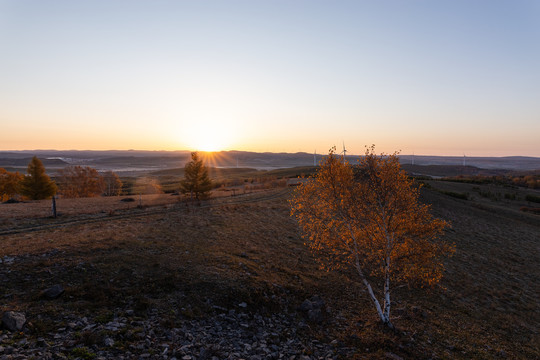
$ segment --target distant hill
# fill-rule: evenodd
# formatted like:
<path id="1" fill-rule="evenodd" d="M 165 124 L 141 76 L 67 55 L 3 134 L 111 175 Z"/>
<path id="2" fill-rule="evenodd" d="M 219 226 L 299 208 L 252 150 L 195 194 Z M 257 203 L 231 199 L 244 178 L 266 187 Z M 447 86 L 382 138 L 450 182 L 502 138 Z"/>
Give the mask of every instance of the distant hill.
<path id="1" fill-rule="evenodd" d="M 32 157 L 16 158 L 4 158 L 0 157 L 0 167 L 24 167 L 26 168 L 32 159 Z M 40 159 L 45 167 L 49 166 L 52 167 L 64 167 L 69 165 L 67 162 L 57 158 L 53 158 L 49 159 L 45 158 L 46 159 Z"/>
<path id="2" fill-rule="evenodd" d="M 400 160 L 402 164 L 419 165 L 453 165 L 470 166 L 485 169 L 497 169 L 520 170 L 533 170 L 540 169 L 540 158 L 536 157 L 515 156 L 501 157 L 469 157 L 449 156 L 401 155 Z"/>
<path id="3" fill-rule="evenodd" d="M 124 174 L 136 174 L 183 168 L 190 158 L 190 151 L 139 151 L 135 150 L 83 151 L 33 150 L 35 151 L 0 151 L 0 167 L 22 170 L 26 167 L 32 156 L 37 155 L 42 161 L 49 172 L 71 165 L 78 165 L 94 167 L 100 171 L 110 170 Z M 499 170 L 518 171 L 540 170 L 540 158 L 534 157 L 513 156 L 507 157 L 473 157 L 410 155 L 400 155 L 400 160 L 404 167 L 410 172 L 435 176 L 450 175 L 499 174 Z M 201 157 L 208 166 L 219 168 L 250 168 L 258 170 L 271 170 L 285 168 L 312 166 L 319 163 L 325 156 L 318 154 L 311 154 L 303 152 L 293 153 L 281 153 L 237 151 L 223 151 L 214 153 L 200 152 Z M 347 155 L 347 160 L 354 165 L 361 157 L 357 155 Z"/>

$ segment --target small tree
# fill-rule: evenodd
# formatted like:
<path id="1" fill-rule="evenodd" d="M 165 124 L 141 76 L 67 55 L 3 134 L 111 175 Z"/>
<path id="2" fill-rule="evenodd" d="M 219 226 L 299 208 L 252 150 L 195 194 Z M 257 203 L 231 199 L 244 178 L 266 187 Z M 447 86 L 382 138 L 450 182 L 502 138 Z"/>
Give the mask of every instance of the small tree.
<path id="1" fill-rule="evenodd" d="M 33 200 L 37 200 L 46 199 L 56 194 L 57 188 L 55 184 L 46 173 L 42 163 L 35 155 L 28 165 L 27 172 L 28 173 L 20 183 L 20 193 L 25 196 Z"/>
<path id="2" fill-rule="evenodd" d="M 18 189 L 23 176 L 17 172 L 16 173 L 8 172 L 4 168 L 0 168 L 0 200 L 6 200 L 12 197 L 18 193 Z"/>
<path id="3" fill-rule="evenodd" d="M 442 278 L 443 267 L 440 257 L 453 251 L 453 246 L 435 240 L 449 224 L 431 216 L 428 211 L 429 207 L 419 202 L 419 190 L 401 169 L 397 155 L 375 155 L 373 145 L 366 153 L 359 166 L 354 168 L 343 159 L 335 155 L 333 149 L 321 165 L 315 177 L 298 187 L 291 201 L 292 213 L 297 219 L 310 248 L 320 255 L 321 264 L 328 269 L 353 266 L 365 287 L 381 321 L 389 327 L 394 328 L 390 319 L 391 299 L 391 288 L 394 283 L 416 281 L 432 286 Z"/>
<path id="4" fill-rule="evenodd" d="M 106 196 L 117 196 L 121 194 L 122 190 L 123 183 L 122 182 L 117 174 L 111 171 L 108 171 L 103 174 L 104 184 L 104 190 L 103 194 Z"/>
<path id="5" fill-rule="evenodd" d="M 7 171 L 3 168 L 0 168 L 0 201 L 5 201 L 14 197 L 19 192 L 20 184 L 23 179 L 23 175 L 18 172 L 13 173 Z"/>
<path id="6" fill-rule="evenodd" d="M 212 183 L 208 175 L 208 171 L 202 160 L 198 156 L 197 152 L 191 152 L 191 161 L 185 165 L 184 179 L 180 183 L 182 193 L 189 193 L 193 199 L 193 195 L 198 200 L 207 198 L 212 188 Z"/>
<path id="7" fill-rule="evenodd" d="M 67 198 L 78 198 L 99 196 L 104 191 L 104 182 L 103 177 L 99 174 L 97 170 L 90 167 L 73 166 L 69 166 L 59 172 L 59 185 L 61 193 Z"/>

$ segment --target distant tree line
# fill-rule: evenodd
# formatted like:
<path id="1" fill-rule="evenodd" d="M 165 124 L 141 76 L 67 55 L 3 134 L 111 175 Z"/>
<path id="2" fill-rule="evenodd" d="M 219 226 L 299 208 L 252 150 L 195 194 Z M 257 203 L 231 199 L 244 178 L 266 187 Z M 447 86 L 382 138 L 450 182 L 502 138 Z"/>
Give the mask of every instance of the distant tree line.
<path id="1" fill-rule="evenodd" d="M 157 179 L 150 177 L 143 177 L 135 179 L 130 179 L 124 184 L 117 174 L 111 171 L 100 173 L 96 169 L 86 166 L 69 166 L 59 171 L 57 176 L 52 179 L 48 176 L 41 160 L 34 156 L 28 165 L 26 175 L 16 172 L 9 172 L 0 167 L 0 201 L 6 201 L 12 199 L 23 199 L 38 200 L 47 199 L 58 194 L 66 198 L 79 198 L 101 196 L 117 196 L 123 193 L 132 194 L 158 194 L 163 193 L 162 186 Z M 185 177 L 180 182 L 180 191 L 194 199 L 199 200 L 208 198 L 213 185 L 209 177 L 207 169 L 195 151 L 191 156 L 191 160 L 185 165 Z"/>
<path id="2" fill-rule="evenodd" d="M 117 174 L 111 171 L 99 172 L 95 169 L 87 166 L 69 166 L 60 170 L 52 179 L 47 174 L 41 160 L 34 156 L 28 165 L 27 174 L 22 174 L 18 172 L 9 172 L 0 167 L 0 201 L 4 202 L 11 199 L 27 199 L 36 200 L 47 199 L 57 195 L 66 198 L 79 198 L 101 196 L 111 196 L 139 194 L 160 194 L 164 192 L 162 185 L 159 180 L 153 177 L 128 177 L 121 180 Z M 185 164 L 184 171 L 184 178 L 168 187 L 167 191 L 176 193 L 180 192 L 197 201 L 207 199 L 210 195 L 212 189 L 219 186 L 242 187 L 244 192 L 250 190 L 265 189 L 280 186 L 286 186 L 288 182 L 284 179 L 279 179 L 275 176 L 266 176 L 244 179 L 223 180 L 222 182 L 215 182 L 210 179 L 208 169 L 197 152 L 192 152 L 190 161 Z"/>
<path id="3" fill-rule="evenodd" d="M 103 195 L 104 196 L 116 196 L 121 194 L 123 185 L 118 175 L 111 171 L 100 174 L 97 170 L 90 167 L 76 166 L 70 166 L 64 169 L 60 170 L 55 182 L 48 176 L 42 163 L 35 155 L 28 165 L 26 176 L 17 172 L 9 172 L 0 167 L 0 200 L 5 201 L 16 198 L 20 198 L 34 200 L 40 200 L 49 198 L 60 193 L 63 197 L 72 198 L 91 197 Z"/>

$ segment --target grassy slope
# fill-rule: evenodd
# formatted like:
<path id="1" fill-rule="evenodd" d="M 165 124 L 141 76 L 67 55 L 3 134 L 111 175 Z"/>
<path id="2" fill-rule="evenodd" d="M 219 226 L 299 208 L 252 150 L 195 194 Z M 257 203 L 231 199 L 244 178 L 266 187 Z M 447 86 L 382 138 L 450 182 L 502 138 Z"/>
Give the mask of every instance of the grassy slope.
<path id="1" fill-rule="evenodd" d="M 428 290 L 400 288 L 394 292 L 395 323 L 404 333 L 400 335 L 388 334 L 380 329 L 373 309 L 362 288 L 351 278 L 341 273 L 328 273 L 318 269 L 313 257 L 302 243 L 285 199 L 255 204 L 229 205 L 175 212 L 130 220 L 126 219 L 1 238 L 0 256 L 27 254 L 11 265 L 11 273 L 2 273 L 6 280 L 0 290 L 1 310 L 22 309 L 34 320 L 39 313 L 43 318 L 32 323 L 35 336 L 41 336 L 57 328 L 56 317 L 72 314 L 106 318 L 125 309 L 135 309 L 138 316 L 144 317 L 149 308 L 158 308 L 164 319 L 164 326 L 172 326 L 188 318 L 212 313 L 211 304 L 230 307 L 244 300 L 252 310 L 268 311 L 293 310 L 306 298 L 314 294 L 320 294 L 331 308 L 331 318 L 321 326 L 312 325 L 304 334 L 328 341 L 337 338 L 347 345 L 356 347 L 360 358 L 384 358 L 387 351 L 409 358 L 492 358 L 500 356 L 526 359 L 540 357 L 538 332 L 540 283 L 538 266 L 540 225 L 531 214 L 528 222 L 471 206 L 474 202 L 458 200 L 427 189 L 423 200 L 433 204 L 433 213 L 452 222 L 453 228 L 444 237 L 456 243 L 457 252 L 446 264 L 448 272 L 442 284 L 447 290 L 440 288 Z M 39 291 L 55 283 L 63 283 L 67 291 L 61 299 L 51 302 L 37 301 Z"/>

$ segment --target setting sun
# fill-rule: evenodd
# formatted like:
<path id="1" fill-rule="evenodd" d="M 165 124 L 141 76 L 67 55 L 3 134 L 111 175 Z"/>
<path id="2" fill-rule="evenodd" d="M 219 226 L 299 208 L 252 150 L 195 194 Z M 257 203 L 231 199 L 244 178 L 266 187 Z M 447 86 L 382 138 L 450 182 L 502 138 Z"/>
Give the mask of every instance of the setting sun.
<path id="1" fill-rule="evenodd" d="M 208 152 L 212 152 L 224 150 L 233 145 L 234 139 L 234 129 L 230 125 L 217 122 L 205 121 L 189 124 L 180 130 L 180 142 L 190 148 L 188 149 Z"/>

